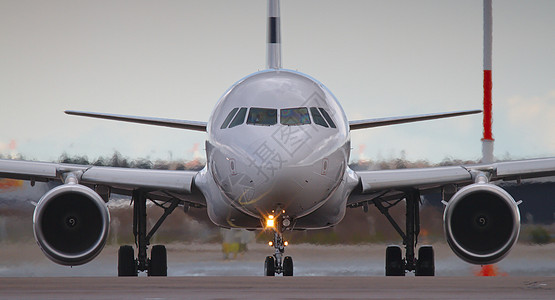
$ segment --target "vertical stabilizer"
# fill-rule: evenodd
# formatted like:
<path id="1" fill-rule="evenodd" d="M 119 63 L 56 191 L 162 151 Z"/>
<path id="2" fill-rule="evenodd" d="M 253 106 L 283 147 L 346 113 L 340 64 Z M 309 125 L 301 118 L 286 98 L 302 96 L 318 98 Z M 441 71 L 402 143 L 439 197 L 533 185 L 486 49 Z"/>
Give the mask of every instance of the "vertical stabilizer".
<path id="1" fill-rule="evenodd" d="M 281 69 L 281 41 L 280 18 L 280 7 L 279 0 L 268 0 L 268 18 L 267 47 L 267 69 Z"/>

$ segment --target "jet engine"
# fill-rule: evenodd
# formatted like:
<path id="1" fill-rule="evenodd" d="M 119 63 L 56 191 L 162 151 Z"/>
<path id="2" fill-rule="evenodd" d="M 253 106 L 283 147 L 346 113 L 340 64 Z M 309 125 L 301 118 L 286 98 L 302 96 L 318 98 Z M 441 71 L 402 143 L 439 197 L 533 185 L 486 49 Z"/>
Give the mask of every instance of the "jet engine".
<path id="1" fill-rule="evenodd" d="M 506 256 L 518 238 L 520 227 L 520 215 L 517 205 L 511 195 L 499 187 L 491 184 L 481 183 L 476 183 L 463 188 L 454 195 L 448 203 L 444 213 L 444 229 L 448 243 L 454 253 L 467 262 L 482 265 L 496 263 Z"/>
<path id="2" fill-rule="evenodd" d="M 85 264 L 97 256 L 104 247 L 109 231 L 110 218 L 108 208 L 100 196 L 90 188 L 79 184 L 72 183 L 59 186 L 47 192 L 39 201 L 34 211 L 33 223 L 35 238 L 39 246 L 49 259 L 59 264 L 71 266 Z"/>

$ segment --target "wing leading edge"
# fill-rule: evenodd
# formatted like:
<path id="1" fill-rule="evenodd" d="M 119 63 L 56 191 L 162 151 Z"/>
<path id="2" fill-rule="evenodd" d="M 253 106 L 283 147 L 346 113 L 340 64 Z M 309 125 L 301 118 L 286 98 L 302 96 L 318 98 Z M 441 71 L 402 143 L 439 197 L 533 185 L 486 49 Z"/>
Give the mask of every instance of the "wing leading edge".
<path id="1" fill-rule="evenodd" d="M 107 167 L 78 165 L 55 163 L 9 160 L 2 159 L 0 162 L 0 178 L 9 178 L 33 181 L 58 181 L 63 183 L 67 174 L 73 174 L 77 177 L 80 184 L 91 186 L 101 185 L 110 187 L 114 193 L 128 194 L 135 189 L 140 189 L 150 192 L 157 192 L 170 193 L 184 196 L 194 194 L 194 180 L 198 171 L 165 170 Z M 204 206 L 205 202 L 204 197 L 193 197 L 187 196 L 185 201 L 195 203 Z M 182 196 L 178 198 L 185 200 Z"/>
<path id="2" fill-rule="evenodd" d="M 360 188 L 358 192 L 354 192 L 348 201 L 348 205 L 355 204 L 360 201 L 367 201 L 360 195 L 378 193 L 388 191 L 402 191 L 408 189 L 417 189 L 421 190 L 437 188 L 448 184 L 465 185 L 470 184 L 474 182 L 475 175 L 480 172 L 487 174 L 490 181 L 505 180 L 503 181 L 555 176 L 555 157 L 548 158 L 502 162 L 490 164 L 484 164 L 411 169 L 380 170 L 376 171 L 357 171 L 355 172 L 359 178 Z"/>

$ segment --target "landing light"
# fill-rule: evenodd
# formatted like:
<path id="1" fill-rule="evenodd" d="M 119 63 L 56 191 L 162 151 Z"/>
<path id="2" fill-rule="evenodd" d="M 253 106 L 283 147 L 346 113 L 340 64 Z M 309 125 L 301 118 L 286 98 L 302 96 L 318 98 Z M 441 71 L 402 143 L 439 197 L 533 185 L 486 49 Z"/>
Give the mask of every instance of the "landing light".
<path id="1" fill-rule="evenodd" d="M 266 221 L 266 227 L 269 228 L 273 228 L 275 226 L 275 222 L 274 217 L 273 215 L 269 215 L 267 220 Z"/>
<path id="2" fill-rule="evenodd" d="M 273 242 L 271 241 L 269 241 L 268 244 L 270 247 L 273 246 Z"/>
<path id="3" fill-rule="evenodd" d="M 288 242 L 286 240 L 284 243 L 284 246 L 288 246 Z"/>

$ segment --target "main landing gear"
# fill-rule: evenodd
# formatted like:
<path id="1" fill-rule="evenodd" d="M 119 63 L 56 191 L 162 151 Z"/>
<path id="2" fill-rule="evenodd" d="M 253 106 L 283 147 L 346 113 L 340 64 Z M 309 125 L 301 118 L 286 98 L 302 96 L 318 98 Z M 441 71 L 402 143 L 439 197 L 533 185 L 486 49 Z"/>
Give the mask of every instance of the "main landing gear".
<path id="1" fill-rule="evenodd" d="M 167 276 L 167 255 L 165 246 L 161 245 L 153 245 L 150 258 L 147 257 L 147 249 L 151 239 L 154 234 L 166 218 L 178 205 L 180 200 L 173 198 L 167 202 L 171 205 L 167 206 L 153 202 L 164 209 L 164 213 L 150 231 L 147 233 L 146 195 L 143 191 L 135 190 L 132 195 L 133 207 L 133 231 L 135 238 L 135 243 L 138 251 L 136 259 L 134 255 L 134 250 L 132 246 L 128 245 L 121 246 L 118 252 L 118 276 L 138 276 L 138 271 L 146 271 L 149 276 Z"/>
<path id="2" fill-rule="evenodd" d="M 293 276 L 293 259 L 289 256 L 284 256 L 285 247 L 287 246 L 287 241 L 284 241 L 283 236 L 283 229 L 282 225 L 284 221 L 286 222 L 290 221 L 287 219 L 283 220 L 280 218 L 278 218 L 273 226 L 267 226 L 272 228 L 273 234 L 273 241 L 269 241 L 269 245 L 274 247 L 275 251 L 273 256 L 267 256 L 264 263 L 264 276 L 275 276 L 275 274 L 283 274 L 283 276 Z M 273 220 L 273 216 L 269 219 Z"/>
<path id="3" fill-rule="evenodd" d="M 405 258 L 402 258 L 402 251 L 400 246 L 388 246 L 386 250 L 386 263 L 385 270 L 386 276 L 405 276 L 405 272 L 410 272 L 414 271 L 416 276 L 435 276 L 435 271 L 434 252 L 432 246 L 420 246 L 418 253 L 418 260 L 415 256 L 415 250 L 420 230 L 419 208 L 420 202 L 420 194 L 418 190 L 412 190 L 405 193 L 406 207 L 406 228 L 404 233 L 389 213 L 389 209 L 397 204 L 400 200 L 388 206 L 384 206 L 380 199 L 374 199 L 373 202 L 380 211 L 389 221 L 402 238 L 405 249 Z"/>

